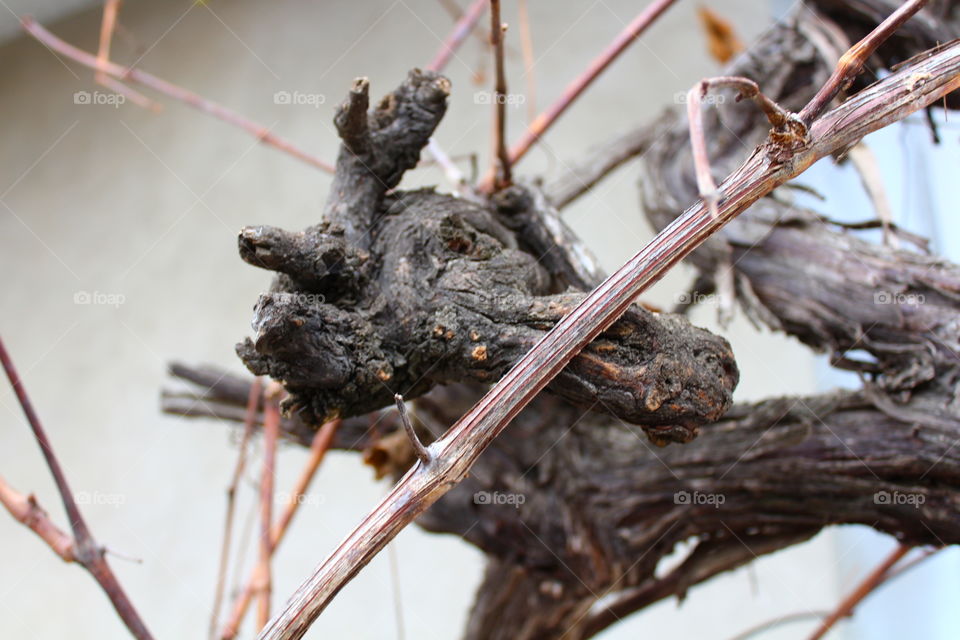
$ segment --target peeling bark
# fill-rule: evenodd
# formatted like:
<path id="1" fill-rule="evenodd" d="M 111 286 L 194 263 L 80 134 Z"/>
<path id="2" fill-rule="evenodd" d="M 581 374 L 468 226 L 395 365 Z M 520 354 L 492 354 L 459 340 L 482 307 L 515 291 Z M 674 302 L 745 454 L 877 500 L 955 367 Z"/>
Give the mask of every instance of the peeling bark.
<path id="1" fill-rule="evenodd" d="M 879 401 L 890 408 L 909 399 L 912 392 L 936 391 L 942 397 L 927 404 L 917 420 L 934 424 L 960 417 L 960 401 L 956 396 L 960 347 L 960 267 L 938 258 L 870 243 L 815 212 L 792 205 L 783 189 L 760 201 L 707 242 L 691 259 L 705 277 L 716 282 L 715 274 L 733 271 L 738 300 L 753 320 L 794 336 L 817 351 L 830 353 L 834 366 L 863 373 Z M 752 77 L 781 104 L 795 109 L 813 96 L 829 68 L 808 36 L 821 24 L 815 20 L 780 26 L 763 38 L 754 49 L 737 60 L 727 73 Z M 652 145 L 643 159 L 642 198 L 646 216 L 658 229 L 673 219 L 675 207 L 697 197 L 686 130 L 686 120 L 681 114 L 673 130 Z M 727 103 L 711 111 L 705 121 L 705 134 L 712 143 L 711 160 L 718 173 L 737 165 L 744 145 L 763 138 L 767 127 L 765 119 L 748 106 Z M 919 39 L 922 46 L 941 36 L 948 25 L 922 20 L 900 38 L 900 46 Z M 887 49 L 889 65 L 904 57 L 895 40 Z M 793 65 L 783 65 L 773 53 L 786 46 Z M 954 33 L 960 35 L 960 28 L 953 23 Z"/>

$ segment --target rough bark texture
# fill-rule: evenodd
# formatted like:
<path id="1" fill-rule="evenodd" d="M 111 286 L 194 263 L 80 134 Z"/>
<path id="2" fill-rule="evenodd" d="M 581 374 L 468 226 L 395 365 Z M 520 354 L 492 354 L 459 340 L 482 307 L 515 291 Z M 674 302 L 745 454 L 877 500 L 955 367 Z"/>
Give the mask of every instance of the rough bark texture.
<path id="1" fill-rule="evenodd" d="M 290 394 L 287 407 L 299 410 L 307 423 L 364 414 L 390 404 L 396 392 L 413 399 L 439 383 L 496 380 L 585 295 L 580 290 L 596 281 L 596 271 L 584 267 L 584 260 L 573 260 L 571 235 L 532 187 L 514 187 L 498 194 L 490 208 L 427 190 L 373 194 L 374 186 L 385 192 L 391 182 L 339 175 L 369 172 L 368 163 L 354 161 L 353 148 L 378 156 L 376 138 L 357 143 L 352 128 L 340 124 L 345 141 L 338 165 L 337 184 L 362 185 L 363 197 L 335 192 L 328 203 L 329 221 L 296 234 L 271 227 L 247 227 L 240 233 L 240 254 L 250 264 L 280 272 L 271 292 L 261 296 L 254 314 L 255 338 L 238 345 L 238 353 L 252 372 L 280 379 Z M 655 313 L 636 306 L 581 354 L 550 384 L 550 390 L 578 406 L 604 411 L 646 427 L 656 441 L 690 440 L 698 425 L 718 418 L 729 408 L 738 373 L 727 341 L 689 324 L 682 316 Z M 433 100 L 436 94 L 410 92 L 421 76 L 415 71 L 385 104 L 402 105 L 407 100 Z M 385 141 L 386 145 L 423 145 L 432 128 L 423 125 L 420 136 Z M 426 109 L 396 107 L 398 120 L 422 116 Z M 345 121 L 358 98 L 355 90 L 337 116 Z M 347 214 L 372 222 L 366 230 L 347 223 Z M 399 154 L 409 167 L 416 162 L 416 153 Z"/>
<path id="2" fill-rule="evenodd" d="M 636 426 L 593 412 L 586 412 L 554 396 L 539 396 L 486 451 L 469 475 L 417 521 L 429 531 L 456 534 L 487 552 L 492 559 L 469 622 L 466 638 L 586 638 L 636 610 L 669 596 L 684 597 L 689 587 L 766 554 L 803 541 L 830 524 L 865 524 L 914 544 L 948 544 L 960 541 L 960 459 L 958 423 L 933 428 L 887 415 L 861 392 L 840 392 L 808 397 L 788 397 L 734 407 L 691 444 L 653 448 Z M 394 471 L 401 474 L 412 461 L 410 450 L 383 443 L 399 432 L 391 410 L 384 419 L 351 419 L 338 432 L 336 446 L 394 457 Z M 468 384 L 437 388 L 416 403 L 417 427 L 427 443 L 474 403 L 479 390 Z M 693 541 L 694 548 L 679 567 L 664 576 L 655 576 L 656 565 L 682 541 Z M 601 596 L 614 596 L 601 607 L 596 603 Z M 389 466 L 388 461 L 372 460 L 376 466 Z"/>
<path id="3" fill-rule="evenodd" d="M 427 530 L 457 534 L 488 553 L 490 561 L 466 630 L 467 639 L 587 638 L 634 611 L 763 555 L 806 540 L 828 524 L 866 524 L 912 544 L 960 543 L 960 403 L 957 399 L 960 268 L 932 257 L 872 245 L 775 195 L 762 200 L 694 255 L 701 291 L 720 285 L 731 264 L 735 296 L 754 318 L 833 354 L 835 364 L 864 372 L 865 389 L 728 407 L 738 374 L 727 342 L 676 317 L 635 307 L 570 365 L 492 444 L 464 480 L 417 520 Z M 246 228 L 239 239 L 243 259 L 281 274 L 255 307 L 255 336 L 237 347 L 250 371 L 280 379 L 291 394 L 283 430 L 290 439 L 307 445 L 318 423 L 335 416 L 346 417 L 333 445 L 359 451 L 382 473 L 401 474 L 414 460 L 391 409 L 394 392 L 418 398 L 414 415 L 424 440 L 438 436 L 599 278 L 598 269 L 536 187 L 519 185 L 481 204 L 426 191 L 391 192 L 442 117 L 448 86 L 439 76 L 416 71 L 369 115 L 366 83 L 359 80 L 335 120 L 344 142 L 325 222 L 297 234 L 269 227 Z M 815 93 L 833 65 L 824 57 L 847 46 L 817 18 L 802 18 L 774 29 L 730 67 L 726 75 L 746 75 L 786 108 L 798 109 Z M 644 149 L 643 209 L 660 228 L 698 197 L 683 113 L 658 121 L 676 128 L 656 142 L 643 130 L 619 139 L 578 172 L 588 185 Z M 164 394 L 165 411 L 241 420 L 249 381 L 177 365 L 172 373 L 199 386 L 197 391 Z M 770 129 L 752 105 L 727 103 L 707 113 L 705 129 L 716 176 L 725 175 Z M 958 33 L 955 3 L 934 3 L 880 50 L 874 66 L 889 66 Z M 850 41 L 860 37 L 896 6 L 888 0 L 821 1 L 817 5 Z M 656 565 L 683 540 L 694 548 L 678 567 L 658 577 Z M 567 204 L 585 189 L 564 183 L 549 189 L 554 204 Z M 651 448 L 642 430 L 659 442 L 690 440 L 699 425 L 702 437 L 681 446 Z"/>
<path id="4" fill-rule="evenodd" d="M 787 193 L 773 193 L 730 224 L 694 254 L 693 261 L 714 284 L 732 276 L 738 301 L 755 321 L 789 333 L 816 350 L 829 353 L 835 366 L 864 373 L 874 402 L 891 412 L 917 394 L 922 411 L 902 415 L 926 424 L 954 423 L 960 415 L 960 399 L 956 398 L 960 345 L 960 268 L 942 259 L 870 243 L 813 211 L 789 204 Z M 829 68 L 812 42 L 829 35 L 818 18 L 775 28 L 729 69 L 729 75 L 749 76 L 782 105 L 797 109 L 813 96 Z M 643 159 L 642 195 L 645 213 L 654 225 L 661 228 L 674 217 L 676 208 L 697 197 L 684 117 L 680 116 L 673 130 L 650 147 Z M 727 104 L 710 111 L 705 122 L 706 138 L 712 142 L 711 159 L 717 174 L 738 164 L 743 145 L 762 140 L 767 128 L 766 120 L 747 105 Z M 906 53 L 901 49 L 914 43 L 933 46 L 949 25 L 921 20 L 887 48 L 886 65 L 900 60 Z M 784 47 L 789 53 L 792 65 L 784 65 L 774 53 Z"/>

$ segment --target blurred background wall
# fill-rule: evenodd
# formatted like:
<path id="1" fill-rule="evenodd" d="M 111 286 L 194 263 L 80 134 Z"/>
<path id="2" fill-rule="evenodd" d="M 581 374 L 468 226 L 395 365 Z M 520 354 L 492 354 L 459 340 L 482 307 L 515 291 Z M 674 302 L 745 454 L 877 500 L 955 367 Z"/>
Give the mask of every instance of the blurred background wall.
<path id="1" fill-rule="evenodd" d="M 37 13 L 57 35 L 88 51 L 96 51 L 101 11 L 95 2 L 57 3 L 5 0 L 0 23 L 0 265 L 8 276 L 0 290 L 0 329 L 46 426 L 98 539 L 119 554 L 143 561 L 112 560 L 128 592 L 158 638 L 201 638 L 207 630 L 221 536 L 225 491 L 236 456 L 236 430 L 221 424 L 164 417 L 157 408 L 167 362 L 213 363 L 242 373 L 232 346 L 248 333 L 252 305 L 271 278 L 238 260 L 235 235 L 243 225 L 265 223 L 296 230 L 317 222 L 331 178 L 223 123 L 158 95 L 165 108 L 160 115 L 110 98 L 87 69 L 56 56 L 16 30 L 18 14 Z M 127 0 L 111 55 L 227 105 L 322 158 L 334 160 L 338 143 L 331 124 L 332 111 L 356 76 L 369 76 L 376 97 L 393 88 L 410 68 L 428 63 L 453 23 L 440 2 L 399 0 L 305 2 Z M 344 590 L 307 636 L 313 638 L 458 638 L 482 569 L 482 554 L 453 537 L 431 535 L 410 527 Z M 720 66 L 708 56 L 692 3 L 678 3 L 605 74 L 517 168 L 520 174 L 553 176 L 585 149 L 655 115 L 702 77 L 716 74 Z M 683 606 L 666 601 L 610 630 L 603 638 L 654 636 L 725 638 L 776 615 L 830 609 L 859 573 L 840 578 L 834 568 L 843 552 L 828 534 L 694 589 Z M 127 638 L 105 598 L 84 571 L 64 564 L 5 513 L 0 518 L 0 638 Z M 520 50 L 515 2 L 507 2 L 509 92 L 525 99 L 508 113 L 509 137 L 515 140 L 529 122 L 531 103 L 542 109 L 643 6 L 627 0 L 568 3 L 528 0 L 535 56 L 535 92 L 530 91 Z M 275 565 L 275 608 L 387 490 L 353 454 L 329 455 Z M 653 236 L 638 207 L 635 167 L 626 167 L 570 208 L 565 217 L 612 270 Z M 742 371 L 738 400 L 814 391 L 824 384 L 810 353 L 789 339 L 756 331 L 740 319 L 723 332 L 732 341 Z M 491 64 L 480 38 L 471 38 L 446 69 L 454 85 L 450 108 L 435 138 L 455 158 L 476 154 L 482 171 L 489 163 L 490 107 L 474 95 L 491 87 Z M 22 492 L 34 491 L 59 523 L 65 524 L 49 474 L 9 389 L 0 384 L 0 474 Z M 769 24 L 774 12 L 763 3 L 710 2 L 749 43 Z M 685 289 L 693 271 L 680 266 L 644 298 L 668 308 Z M 280 450 L 277 489 L 290 487 L 306 456 L 288 445 Z M 446 184 L 437 168 L 411 171 L 403 186 Z M 248 520 L 255 477 L 248 473 L 238 511 L 239 531 Z M 695 311 L 694 321 L 717 330 L 710 305 Z M 276 92 L 313 96 L 296 104 L 277 103 Z M 782 627 L 764 638 L 797 638 L 798 627 Z"/>

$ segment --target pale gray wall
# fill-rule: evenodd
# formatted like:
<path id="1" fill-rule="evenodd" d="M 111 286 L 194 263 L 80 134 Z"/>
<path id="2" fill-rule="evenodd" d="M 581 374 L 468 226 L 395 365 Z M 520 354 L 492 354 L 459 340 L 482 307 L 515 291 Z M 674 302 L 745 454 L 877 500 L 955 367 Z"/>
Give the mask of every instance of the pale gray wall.
<path id="1" fill-rule="evenodd" d="M 271 278 L 237 259 L 235 233 L 245 224 L 267 223 L 294 229 L 315 223 L 331 178 L 215 120 L 169 100 L 159 116 L 132 106 L 76 105 L 74 91 L 98 91 L 88 70 L 57 59 L 37 43 L 19 37 L 0 48 L 0 176 L 0 263 L 5 275 L 0 326 L 76 490 L 95 499 L 85 510 L 99 539 L 118 552 L 143 559 L 142 565 L 113 561 L 133 599 L 159 638 L 201 638 L 206 629 L 221 530 L 224 491 L 236 454 L 234 436 L 222 425 L 160 416 L 157 399 L 168 359 L 215 363 L 240 371 L 232 346 L 247 333 L 252 304 Z M 117 37 L 114 56 L 222 102 L 331 161 L 338 145 L 330 123 L 332 110 L 356 75 L 368 75 L 378 96 L 430 59 L 452 23 L 436 2 L 130 2 L 121 11 L 126 37 Z M 520 173 L 555 175 L 579 151 L 657 113 L 673 96 L 720 67 L 706 57 L 690 3 L 680 3 L 617 62 L 519 167 Z M 724 637 L 775 614 L 826 608 L 836 601 L 831 545 L 821 538 L 698 588 L 679 612 L 674 602 L 663 603 L 609 632 L 608 637 Z M 27 532 L 4 516 L 0 520 L 0 638 L 125 638 L 107 602 L 83 571 L 64 565 Z M 394 543 L 407 638 L 457 638 L 482 567 L 482 555 L 453 537 L 429 536 L 412 527 Z M 352 455 L 332 454 L 276 563 L 276 606 L 386 491 Z M 567 3 L 531 0 L 539 105 L 544 106 L 643 5 L 625 0 Z M 636 171 L 627 168 L 569 210 L 568 219 L 611 270 L 653 235 L 637 209 Z M 740 399 L 816 389 L 813 362 L 801 347 L 781 337 L 757 334 L 741 320 L 727 331 L 743 371 Z M 342 592 L 308 637 L 390 638 L 396 636 L 389 559 L 384 553 Z M 472 72 L 491 68 L 479 43 L 472 39 L 449 67 L 455 93 L 436 138 L 450 154 L 479 153 L 484 168 L 489 156 L 489 107 L 475 104 Z M 0 473 L 19 490 L 35 492 L 60 523 L 63 519 L 52 483 L 10 391 L 0 388 Z M 100 16 L 93 10 L 50 26 L 57 34 L 88 50 L 95 50 Z M 746 40 L 756 37 L 769 18 L 753 1 L 711 3 L 737 24 Z M 669 307 L 692 271 L 680 267 L 645 299 Z M 298 449 L 281 450 L 278 489 L 289 487 L 305 457 Z M 280 90 L 323 94 L 321 107 L 275 105 L 272 94 Z M 73 303 L 82 291 L 124 295 L 118 308 Z M 522 62 L 517 54 L 508 61 L 511 93 L 526 94 Z M 426 168 L 407 177 L 406 185 L 442 183 L 440 172 Z M 510 135 L 514 140 L 528 121 L 526 108 L 510 109 Z M 713 308 L 697 310 L 695 321 L 713 327 Z M 507 3 L 505 20 L 516 25 L 514 3 Z M 766 637 L 795 638 L 793 628 Z M 508 41 L 520 51 L 515 27 Z"/>

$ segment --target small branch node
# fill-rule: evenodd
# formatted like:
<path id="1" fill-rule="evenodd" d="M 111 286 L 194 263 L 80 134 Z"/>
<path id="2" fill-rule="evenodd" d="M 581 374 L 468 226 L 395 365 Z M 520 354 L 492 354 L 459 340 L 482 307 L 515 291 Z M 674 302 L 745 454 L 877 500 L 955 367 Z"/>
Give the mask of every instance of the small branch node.
<path id="1" fill-rule="evenodd" d="M 410 441 L 419 460 L 425 465 L 429 465 L 433 461 L 433 456 L 427 447 L 425 447 L 417 435 L 407 412 L 402 395 L 395 393 L 395 401 L 401 420 L 404 429 Z"/>

